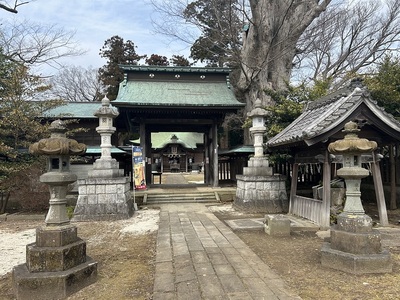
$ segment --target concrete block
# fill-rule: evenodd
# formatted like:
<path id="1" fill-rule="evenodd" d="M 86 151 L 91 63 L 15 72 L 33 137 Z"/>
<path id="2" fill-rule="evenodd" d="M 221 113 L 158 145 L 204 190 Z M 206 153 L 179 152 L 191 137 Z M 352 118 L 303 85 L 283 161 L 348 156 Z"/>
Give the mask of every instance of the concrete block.
<path id="1" fill-rule="evenodd" d="M 93 193 L 94 194 L 89 194 L 87 200 L 87 204 L 97 204 L 97 195 Z"/>
<path id="2" fill-rule="evenodd" d="M 106 186 L 106 193 L 109 194 L 116 194 L 117 192 L 117 185 L 115 184 L 110 184 Z"/>
<path id="3" fill-rule="evenodd" d="M 96 185 L 96 194 L 102 194 L 106 193 L 106 185 Z"/>
<path id="4" fill-rule="evenodd" d="M 78 193 L 81 194 L 87 194 L 87 186 L 85 185 L 79 185 L 78 189 Z"/>
<path id="5" fill-rule="evenodd" d="M 96 185 L 87 185 L 87 194 L 96 194 Z"/>
<path id="6" fill-rule="evenodd" d="M 79 203 L 83 205 L 88 204 L 88 196 L 86 194 L 82 194 L 78 196 L 77 204 L 78 203 Z"/>
<path id="7" fill-rule="evenodd" d="M 265 232 L 270 235 L 275 236 L 290 236 L 290 221 L 285 215 L 279 214 L 275 214 L 277 215 L 265 215 L 264 224 L 265 222 Z"/>

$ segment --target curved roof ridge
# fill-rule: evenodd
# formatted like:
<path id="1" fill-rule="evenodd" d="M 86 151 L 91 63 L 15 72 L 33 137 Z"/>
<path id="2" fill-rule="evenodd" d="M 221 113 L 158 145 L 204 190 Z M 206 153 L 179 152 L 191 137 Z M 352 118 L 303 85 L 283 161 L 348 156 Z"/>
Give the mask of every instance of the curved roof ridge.
<path id="1" fill-rule="evenodd" d="M 229 73 L 233 70 L 229 68 L 219 67 L 201 67 L 179 66 L 157 66 L 151 65 L 153 66 L 138 65 L 124 64 L 120 64 L 119 66 L 122 70 L 129 71 L 148 71 L 171 72 L 179 72 L 202 73 Z"/>
<path id="2" fill-rule="evenodd" d="M 361 98 L 355 96 L 359 93 L 361 97 L 360 88 L 355 88 L 352 92 L 345 96 L 344 97 L 344 93 L 342 97 L 335 97 L 336 101 L 326 101 L 324 106 L 318 106 L 315 108 L 319 108 L 328 106 L 328 108 L 323 110 L 317 117 L 311 125 L 303 130 L 302 135 L 304 138 L 308 138 L 316 136 L 322 132 L 327 131 L 343 117 L 347 113 L 348 113 L 356 108 L 356 103 Z"/>
<path id="3" fill-rule="evenodd" d="M 377 105 L 377 102 L 371 99 L 369 91 L 365 88 L 359 85 L 354 87 L 352 91 L 346 96 L 344 96 L 343 90 L 328 96 L 322 98 L 316 102 L 316 105 L 309 105 L 300 116 L 282 131 L 267 141 L 267 147 L 274 147 L 287 145 L 302 142 L 310 146 L 326 138 L 328 133 L 337 130 L 341 129 L 343 122 L 358 110 L 362 111 L 359 105 L 364 104 L 376 118 L 376 120 L 381 120 L 382 124 L 378 125 L 381 129 L 388 133 L 394 138 L 400 140 L 400 122 L 382 108 Z M 385 130 L 382 126 L 386 126 Z"/>

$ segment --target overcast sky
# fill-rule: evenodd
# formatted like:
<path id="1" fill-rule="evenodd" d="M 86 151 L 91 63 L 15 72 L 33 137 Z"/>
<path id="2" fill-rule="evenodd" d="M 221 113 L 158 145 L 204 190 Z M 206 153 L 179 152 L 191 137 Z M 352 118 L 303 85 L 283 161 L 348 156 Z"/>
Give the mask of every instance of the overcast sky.
<path id="1" fill-rule="evenodd" d="M 145 54 L 150 55 L 154 53 L 167 56 L 169 58 L 174 54 L 183 55 L 188 58 L 189 52 L 187 45 L 175 43 L 168 43 L 167 39 L 160 35 L 156 35 L 153 31 L 151 23 L 151 18 L 154 14 L 152 7 L 147 0 L 35 0 L 18 8 L 19 13 L 15 15 L 5 12 L 0 12 L 0 18 L 16 18 L 24 20 L 26 19 L 36 23 L 52 24 L 56 24 L 68 31 L 76 31 L 75 38 L 82 48 L 88 51 L 86 55 L 68 60 L 68 63 L 85 67 L 90 66 L 97 68 L 102 66 L 107 62 L 99 56 L 99 50 L 107 39 L 115 35 L 121 36 L 124 40 L 132 40 L 137 47 L 137 53 L 141 55 Z"/>

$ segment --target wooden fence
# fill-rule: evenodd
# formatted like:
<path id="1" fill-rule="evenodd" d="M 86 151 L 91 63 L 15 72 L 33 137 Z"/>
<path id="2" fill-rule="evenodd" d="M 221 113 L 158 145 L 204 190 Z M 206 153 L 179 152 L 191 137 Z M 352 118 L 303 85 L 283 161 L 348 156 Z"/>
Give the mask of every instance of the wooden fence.
<path id="1" fill-rule="evenodd" d="M 321 224 L 321 219 L 323 207 L 321 200 L 295 195 L 292 199 L 291 207 L 290 209 L 292 214 L 305 218 L 314 222 L 317 224 Z"/>

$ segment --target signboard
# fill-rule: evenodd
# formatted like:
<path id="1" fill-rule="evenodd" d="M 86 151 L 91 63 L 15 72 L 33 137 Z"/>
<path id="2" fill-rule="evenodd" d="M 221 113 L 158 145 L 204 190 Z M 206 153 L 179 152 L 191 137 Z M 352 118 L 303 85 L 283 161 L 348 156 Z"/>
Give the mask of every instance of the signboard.
<path id="1" fill-rule="evenodd" d="M 145 172 L 145 163 L 143 159 L 142 147 L 138 146 L 132 146 L 132 157 L 133 161 L 132 162 L 133 170 L 134 188 L 137 189 L 146 189 Z"/>

